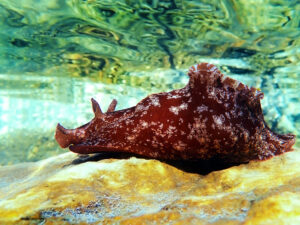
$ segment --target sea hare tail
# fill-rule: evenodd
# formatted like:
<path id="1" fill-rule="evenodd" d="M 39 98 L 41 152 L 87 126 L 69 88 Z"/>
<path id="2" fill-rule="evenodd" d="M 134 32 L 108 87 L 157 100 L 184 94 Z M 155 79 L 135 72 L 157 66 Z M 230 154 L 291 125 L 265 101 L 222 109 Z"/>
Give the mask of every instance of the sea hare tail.
<path id="1" fill-rule="evenodd" d="M 262 137 L 263 144 L 259 147 L 255 147 L 258 152 L 258 159 L 262 160 L 270 158 L 275 155 L 279 155 L 293 150 L 292 147 L 295 144 L 296 136 L 292 134 L 278 134 L 272 131 L 271 131 L 268 127 Z"/>

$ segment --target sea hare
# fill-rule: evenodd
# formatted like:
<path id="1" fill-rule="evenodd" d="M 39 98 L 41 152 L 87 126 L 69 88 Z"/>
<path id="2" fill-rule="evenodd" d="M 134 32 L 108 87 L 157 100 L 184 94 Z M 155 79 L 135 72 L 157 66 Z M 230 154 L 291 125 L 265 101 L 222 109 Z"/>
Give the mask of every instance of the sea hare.
<path id="1" fill-rule="evenodd" d="M 82 154 L 102 152 L 126 152 L 157 159 L 201 159 L 206 160 L 214 158 L 236 163 L 248 162 L 250 160 L 264 160 L 291 150 L 295 140 L 295 135 L 291 134 L 282 135 L 274 132 L 267 126 L 262 113 L 260 101 L 263 97 L 263 93 L 252 87 L 251 88 L 235 80 L 225 76 L 212 64 L 202 63 L 191 67 L 188 73 L 190 78 L 188 83 L 184 88 L 150 95 L 139 102 L 136 106 L 121 110 L 115 111 L 117 100 L 112 101 L 106 113 L 102 112 L 97 102 L 92 98 L 92 106 L 95 116 L 90 122 L 76 129 L 66 129 L 58 123 L 55 136 L 57 141 L 62 148 L 68 147 L 71 151 Z"/>

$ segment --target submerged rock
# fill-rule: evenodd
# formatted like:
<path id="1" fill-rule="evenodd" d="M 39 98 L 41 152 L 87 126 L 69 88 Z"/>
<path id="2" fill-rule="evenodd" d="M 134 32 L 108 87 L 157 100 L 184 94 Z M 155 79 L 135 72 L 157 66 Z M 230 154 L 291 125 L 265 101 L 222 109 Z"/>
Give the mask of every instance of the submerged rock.
<path id="1" fill-rule="evenodd" d="M 155 160 L 140 159 L 133 157 L 126 159 L 104 159 L 96 161 L 83 159 L 72 153 L 64 154 L 34 163 L 27 163 L 11 166 L 0 167 L 0 224 L 36 224 L 42 222 L 48 224 L 58 223 L 63 224 L 93 223 L 110 224 L 163 224 L 172 222 L 174 224 L 300 224 L 300 149 L 268 160 L 260 162 L 252 162 L 203 175 L 195 173 L 188 173 L 166 163 Z"/>

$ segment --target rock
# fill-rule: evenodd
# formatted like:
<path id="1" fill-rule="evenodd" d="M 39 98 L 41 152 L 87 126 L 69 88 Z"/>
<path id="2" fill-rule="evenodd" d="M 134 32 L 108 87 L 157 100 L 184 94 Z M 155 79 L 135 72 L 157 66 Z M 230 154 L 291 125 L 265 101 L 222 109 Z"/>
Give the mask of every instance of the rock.
<path id="1" fill-rule="evenodd" d="M 300 224 L 300 149 L 293 151 L 266 161 L 254 162 L 212 172 L 206 175 L 185 172 L 171 165 L 155 160 L 149 160 L 132 157 L 128 159 L 104 159 L 96 161 L 92 156 L 89 161 L 72 153 L 64 154 L 34 163 L 26 163 L 10 166 L 0 167 L 0 224 L 37 224 L 43 222 L 43 224 L 84 224 L 89 223 L 112 224 L 164 224 L 172 222 L 174 224 Z"/>

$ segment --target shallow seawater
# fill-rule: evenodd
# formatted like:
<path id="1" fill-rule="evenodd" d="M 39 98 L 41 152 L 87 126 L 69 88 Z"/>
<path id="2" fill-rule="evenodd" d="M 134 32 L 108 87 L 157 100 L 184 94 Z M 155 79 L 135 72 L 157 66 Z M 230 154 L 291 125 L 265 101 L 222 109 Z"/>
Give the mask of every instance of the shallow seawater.
<path id="1" fill-rule="evenodd" d="M 104 110 L 114 97 L 118 100 L 117 110 L 132 106 L 149 94 L 183 87 L 188 81 L 186 74 L 188 68 L 199 62 L 209 62 L 218 66 L 222 72 L 251 86 L 261 89 L 266 94 L 262 104 L 265 118 L 272 129 L 280 133 L 293 133 L 300 136 L 300 6 L 298 0 L 266 1 L 248 0 L 226 1 L 192 1 L 124 0 L 118 1 L 104 0 L 1 0 L 0 6 L 0 165 L 11 164 L 27 161 L 34 161 L 64 152 L 55 142 L 54 135 L 56 125 L 59 121 L 67 128 L 76 127 L 92 119 L 91 97 L 97 99 Z"/>

